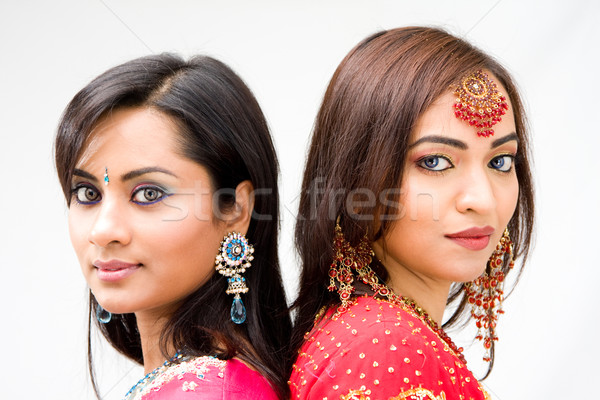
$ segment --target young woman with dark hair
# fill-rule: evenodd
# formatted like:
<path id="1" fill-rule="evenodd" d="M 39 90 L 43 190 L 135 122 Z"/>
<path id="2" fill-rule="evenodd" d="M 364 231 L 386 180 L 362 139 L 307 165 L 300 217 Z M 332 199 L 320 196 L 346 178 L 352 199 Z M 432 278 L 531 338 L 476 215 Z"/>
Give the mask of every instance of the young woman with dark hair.
<path id="1" fill-rule="evenodd" d="M 513 268 L 513 257 L 520 257 L 523 263 L 529 251 L 533 222 L 533 188 L 530 171 L 528 137 L 522 104 L 516 88 L 507 71 L 495 60 L 461 39 L 435 28 L 409 27 L 380 32 L 363 40 L 343 59 L 330 82 L 317 117 L 304 176 L 295 236 L 302 266 L 299 296 L 294 305 L 297 317 L 291 344 L 297 355 L 289 382 L 293 399 L 483 399 L 488 396 L 466 366 L 465 358 L 443 329 L 472 316 L 478 326 L 490 372 L 493 365 L 497 321 L 503 296 L 505 275 Z M 447 305 L 454 304 L 446 321 L 442 321 Z"/>
<path id="2" fill-rule="evenodd" d="M 139 58 L 111 69 L 94 79 L 73 98 L 60 121 L 55 144 L 56 169 L 69 207 L 70 236 L 90 290 L 90 331 L 93 320 L 113 347 L 132 360 L 143 365 L 147 375 L 126 395 L 126 399 L 271 399 L 288 397 L 285 367 L 291 326 L 282 285 L 277 251 L 278 233 L 278 168 L 273 144 L 263 115 L 252 93 L 238 76 L 224 64 L 209 57 L 196 57 L 186 61 L 171 54 Z M 92 350 L 89 344 L 89 366 L 93 384 L 97 393 L 92 364 Z"/>

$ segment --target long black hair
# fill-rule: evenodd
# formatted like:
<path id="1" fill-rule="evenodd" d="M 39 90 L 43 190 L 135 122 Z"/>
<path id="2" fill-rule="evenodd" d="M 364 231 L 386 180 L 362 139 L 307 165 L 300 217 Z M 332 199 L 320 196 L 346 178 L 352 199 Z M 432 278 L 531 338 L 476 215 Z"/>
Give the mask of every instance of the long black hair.
<path id="1" fill-rule="evenodd" d="M 250 291 L 244 297 L 248 315 L 245 324 L 237 325 L 230 320 L 231 296 L 226 296 L 227 280 L 216 273 L 199 289 L 187 297 L 165 326 L 161 338 L 161 347 L 165 357 L 169 343 L 191 355 L 215 355 L 223 359 L 239 357 L 264 375 L 283 398 L 287 397 L 287 379 L 285 367 L 291 325 L 282 283 L 277 250 L 279 225 L 278 166 L 275 151 L 265 118 L 254 96 L 242 80 L 226 64 L 206 56 L 198 56 L 186 61 L 172 53 L 139 58 L 110 69 L 96 78 L 76 94 L 65 110 L 59 124 L 55 144 L 55 161 L 60 182 L 69 206 L 73 170 L 86 147 L 86 142 L 99 120 L 112 110 L 129 107 L 147 107 L 157 110 L 171 118 L 177 124 L 181 154 L 201 165 L 209 172 L 214 191 L 220 190 L 219 206 L 223 212 L 235 204 L 235 189 L 240 182 L 250 179 L 255 189 L 254 211 L 246 236 L 256 249 L 252 267 L 244 274 Z M 118 351 L 138 363 L 143 364 L 142 347 L 134 313 L 114 315 L 109 323 L 97 325 L 104 336 Z M 93 387 L 98 393 L 93 370 L 90 334 L 96 302 L 90 290 L 88 345 L 88 361 Z"/>

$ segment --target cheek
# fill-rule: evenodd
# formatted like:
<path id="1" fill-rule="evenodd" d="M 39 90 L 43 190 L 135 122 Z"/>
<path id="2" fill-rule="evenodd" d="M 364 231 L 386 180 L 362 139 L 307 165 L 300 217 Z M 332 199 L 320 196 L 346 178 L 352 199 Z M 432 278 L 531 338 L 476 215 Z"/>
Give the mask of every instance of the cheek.
<path id="1" fill-rule="evenodd" d="M 501 200 L 498 205 L 499 212 L 501 221 L 506 226 L 514 214 L 518 203 L 519 193 L 519 186 L 516 176 L 509 186 L 502 189 L 499 198 Z"/>
<path id="2" fill-rule="evenodd" d="M 423 240 L 427 241 L 431 234 L 432 229 L 435 229 L 439 219 L 440 210 L 439 201 L 439 193 L 426 186 L 420 185 L 413 185 L 407 181 L 406 189 L 400 200 L 400 212 L 396 215 L 397 218 L 390 227 L 386 240 L 390 252 L 407 255 L 416 248 L 420 249 L 423 245 Z"/>
<path id="3" fill-rule="evenodd" d="M 401 199 L 401 213 L 403 224 L 421 225 L 439 221 L 441 212 L 444 208 L 446 196 L 444 194 L 444 187 L 438 183 L 437 185 L 433 185 L 426 179 L 413 177 L 409 177 L 403 186 L 403 195 Z"/>
<path id="4" fill-rule="evenodd" d="M 89 285 L 92 283 L 89 278 L 89 271 L 87 267 L 90 260 L 90 252 L 93 248 L 93 246 L 89 241 L 90 230 L 93 223 L 93 216 L 82 212 L 73 205 L 69 211 L 68 222 L 70 240 L 80 265 L 80 268 Z"/>
<path id="5" fill-rule="evenodd" d="M 87 241 L 87 225 L 86 221 L 84 217 L 78 210 L 70 209 L 68 219 L 69 236 L 70 236 L 71 243 L 78 257 L 82 256 L 84 245 Z"/>
<path id="6" fill-rule="evenodd" d="M 160 252 L 161 261 L 168 264 L 178 266 L 182 268 L 192 268 L 199 273 L 212 268 L 219 246 L 219 244 L 223 237 L 217 226 L 211 221 L 207 221 L 199 219 L 190 214 L 186 219 L 179 221 L 163 222 L 160 230 L 150 236 L 146 236 L 145 242 L 150 244 L 150 252 L 152 248 L 156 249 L 156 253 Z"/>

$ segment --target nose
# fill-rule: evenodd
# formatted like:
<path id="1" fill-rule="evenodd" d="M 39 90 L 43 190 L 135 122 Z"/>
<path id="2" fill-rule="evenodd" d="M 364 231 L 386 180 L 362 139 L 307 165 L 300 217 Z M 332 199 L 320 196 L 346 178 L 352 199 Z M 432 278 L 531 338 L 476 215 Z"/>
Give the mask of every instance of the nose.
<path id="1" fill-rule="evenodd" d="M 127 223 L 125 204 L 120 204 L 118 199 L 110 199 L 107 195 L 101 202 L 95 220 L 89 233 L 88 239 L 90 243 L 100 247 L 106 247 L 112 244 L 117 244 L 126 245 L 130 243 L 131 239 L 131 231 Z"/>
<path id="2" fill-rule="evenodd" d="M 493 185 L 489 175 L 483 168 L 474 168 L 467 171 L 461 179 L 461 182 L 456 200 L 456 207 L 458 211 L 462 213 L 473 212 L 483 215 L 491 213 L 496 208 L 496 198 Z"/>

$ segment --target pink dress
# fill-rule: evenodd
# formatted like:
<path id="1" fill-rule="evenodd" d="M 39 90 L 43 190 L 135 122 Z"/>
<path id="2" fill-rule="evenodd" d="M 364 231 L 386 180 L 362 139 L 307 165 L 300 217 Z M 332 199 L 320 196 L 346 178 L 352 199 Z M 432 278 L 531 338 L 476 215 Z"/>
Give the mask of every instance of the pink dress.
<path id="1" fill-rule="evenodd" d="M 184 399 L 223 400 L 227 399 L 244 400 L 277 400 L 278 398 L 274 390 L 266 379 L 259 373 L 252 370 L 239 360 L 233 359 L 225 361 L 212 357 L 204 356 L 192 358 L 167 366 L 162 370 L 150 381 L 141 387 L 135 389 L 125 398 L 129 400 L 175 400 Z"/>
<path id="2" fill-rule="evenodd" d="M 289 383 L 293 400 L 368 400 L 482 400 L 490 398 L 465 365 L 446 343 L 409 307 L 391 303 L 364 295 L 356 299 L 346 312 L 336 315 L 331 308 L 305 337 L 306 341 L 299 351 Z"/>

